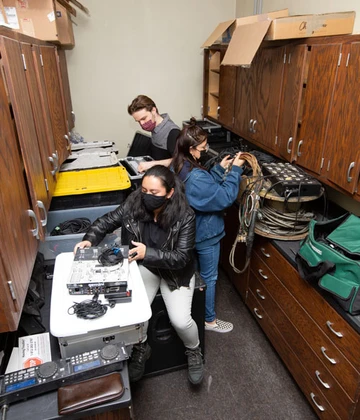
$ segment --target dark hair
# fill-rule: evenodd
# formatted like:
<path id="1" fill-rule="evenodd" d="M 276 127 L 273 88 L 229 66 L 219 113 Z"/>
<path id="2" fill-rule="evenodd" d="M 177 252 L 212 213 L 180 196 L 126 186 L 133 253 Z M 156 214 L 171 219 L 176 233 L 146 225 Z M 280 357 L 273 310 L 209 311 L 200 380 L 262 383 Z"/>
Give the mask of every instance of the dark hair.
<path id="1" fill-rule="evenodd" d="M 152 99 L 144 95 L 138 95 L 132 102 L 128 107 L 128 113 L 131 115 L 136 112 L 140 110 L 145 108 L 147 111 L 151 111 L 154 107 L 156 108 L 156 112 L 158 112 L 156 105 Z"/>
<path id="2" fill-rule="evenodd" d="M 173 172 L 168 168 L 162 165 L 155 165 L 146 171 L 143 177 L 153 176 L 160 179 L 162 186 L 166 188 L 166 193 L 169 193 L 173 187 L 174 188 L 174 192 L 171 198 L 167 200 L 163 210 L 159 213 L 157 221 L 162 228 L 166 230 L 181 218 L 189 208 L 186 198 L 183 184 Z M 141 195 L 141 188 L 139 187 L 127 198 L 127 209 L 135 220 L 145 221 L 152 220 L 153 215 L 147 211 L 142 202 Z"/>
<path id="3" fill-rule="evenodd" d="M 203 169 L 201 165 L 194 159 L 190 152 L 190 148 L 192 147 L 196 148 L 200 144 L 204 142 L 207 138 L 207 134 L 200 126 L 196 125 L 196 119 L 192 117 L 189 124 L 183 128 L 177 138 L 176 145 L 173 157 L 172 164 L 175 173 L 179 174 L 183 166 L 185 161 L 190 162 L 190 171 L 195 167 Z"/>

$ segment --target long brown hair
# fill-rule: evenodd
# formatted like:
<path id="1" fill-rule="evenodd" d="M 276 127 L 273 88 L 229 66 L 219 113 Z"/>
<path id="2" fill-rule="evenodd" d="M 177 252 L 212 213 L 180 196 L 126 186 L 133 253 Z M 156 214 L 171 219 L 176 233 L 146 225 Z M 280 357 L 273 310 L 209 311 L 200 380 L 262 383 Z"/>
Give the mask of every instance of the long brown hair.
<path id="1" fill-rule="evenodd" d="M 192 117 L 190 120 L 190 124 L 184 127 L 181 131 L 177 139 L 176 144 L 175 151 L 173 157 L 172 164 L 173 170 L 178 175 L 183 167 L 185 161 L 188 161 L 190 164 L 190 171 L 195 167 L 202 169 L 204 169 L 193 157 L 190 152 L 191 147 L 195 148 L 202 143 L 207 139 L 207 133 L 196 124 L 196 119 Z"/>

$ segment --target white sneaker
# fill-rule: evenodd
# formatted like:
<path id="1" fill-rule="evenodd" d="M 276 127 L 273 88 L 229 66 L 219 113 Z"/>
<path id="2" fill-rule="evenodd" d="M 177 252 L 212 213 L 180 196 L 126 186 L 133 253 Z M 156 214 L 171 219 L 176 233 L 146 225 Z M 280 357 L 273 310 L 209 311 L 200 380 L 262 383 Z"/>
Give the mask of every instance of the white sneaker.
<path id="1" fill-rule="evenodd" d="M 229 322 L 224 321 L 217 319 L 216 320 L 216 324 L 214 325 L 208 324 L 210 323 L 205 322 L 205 330 L 209 331 L 213 331 L 221 333 L 225 333 L 229 332 L 233 330 L 233 324 Z"/>

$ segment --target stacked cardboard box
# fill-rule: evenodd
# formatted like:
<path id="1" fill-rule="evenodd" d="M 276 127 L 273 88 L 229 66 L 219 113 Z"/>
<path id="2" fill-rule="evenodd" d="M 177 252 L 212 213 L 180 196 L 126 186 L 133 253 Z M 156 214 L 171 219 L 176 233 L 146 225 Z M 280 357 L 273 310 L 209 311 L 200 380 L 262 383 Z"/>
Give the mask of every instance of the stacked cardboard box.
<path id="1" fill-rule="evenodd" d="M 68 11 L 60 4 L 54 0 L 0 0 L 0 24 L 2 23 L 16 31 L 32 37 L 47 41 L 59 43 L 64 46 L 71 47 L 75 45 L 72 23 Z"/>
<path id="2" fill-rule="evenodd" d="M 204 49 L 216 44 L 228 43 L 228 47 L 221 65 L 249 66 L 253 59 L 263 40 L 273 40 L 288 39 L 347 34 L 352 33 L 355 19 L 355 12 L 327 13 L 329 14 L 292 16 L 288 16 L 288 9 L 284 9 L 279 11 L 230 20 L 219 24 L 202 46 Z"/>

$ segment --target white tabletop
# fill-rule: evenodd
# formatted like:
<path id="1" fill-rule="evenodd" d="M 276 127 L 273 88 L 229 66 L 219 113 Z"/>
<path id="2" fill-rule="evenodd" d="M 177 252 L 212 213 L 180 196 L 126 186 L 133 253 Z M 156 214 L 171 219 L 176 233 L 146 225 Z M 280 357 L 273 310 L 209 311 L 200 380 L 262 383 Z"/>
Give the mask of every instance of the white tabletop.
<path id="1" fill-rule="evenodd" d="M 65 337 L 85 334 L 88 332 L 114 327 L 124 327 L 139 324 L 148 320 L 151 316 L 151 308 L 149 304 L 146 292 L 140 272 L 136 262 L 129 263 L 129 275 L 128 288 L 132 290 L 132 301 L 130 302 L 116 304 L 114 308 L 109 307 L 105 315 L 99 318 L 88 320 L 82 319 L 68 313 L 68 309 L 76 302 L 91 299 L 92 296 L 86 295 L 70 295 L 66 284 L 69 278 L 74 257 L 72 252 L 60 253 L 56 258 L 53 279 L 50 314 L 50 331 L 53 336 L 58 337 Z M 103 304 L 109 302 L 101 294 L 99 297 Z"/>

